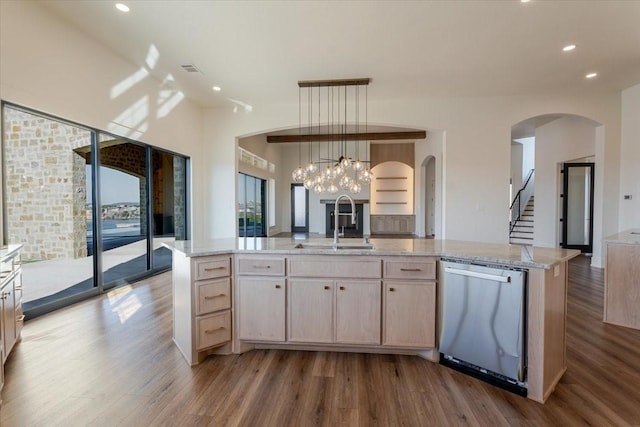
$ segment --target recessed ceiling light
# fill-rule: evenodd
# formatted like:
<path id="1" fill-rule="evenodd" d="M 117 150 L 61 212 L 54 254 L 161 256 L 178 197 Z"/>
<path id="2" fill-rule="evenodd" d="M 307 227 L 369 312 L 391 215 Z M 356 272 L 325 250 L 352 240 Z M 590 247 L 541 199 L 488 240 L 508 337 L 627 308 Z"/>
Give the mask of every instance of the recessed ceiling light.
<path id="1" fill-rule="evenodd" d="M 527 3 L 531 1 L 530 0 L 519 0 L 523 3 Z"/>
<path id="2" fill-rule="evenodd" d="M 566 52 L 574 50 L 576 47 L 576 45 L 575 44 L 571 44 L 566 46 L 561 49 Z"/>
<path id="3" fill-rule="evenodd" d="M 117 3 L 116 2 L 115 7 L 122 12 L 129 12 L 130 10 L 130 8 L 126 5 L 122 3 Z"/>
<path id="4" fill-rule="evenodd" d="M 595 78 L 598 74 L 594 72 L 590 73 L 589 73 L 584 76 L 588 79 L 590 79 Z"/>
<path id="5" fill-rule="evenodd" d="M 212 87 L 213 91 L 214 91 L 218 92 L 222 90 L 221 89 L 219 86 L 214 86 Z"/>

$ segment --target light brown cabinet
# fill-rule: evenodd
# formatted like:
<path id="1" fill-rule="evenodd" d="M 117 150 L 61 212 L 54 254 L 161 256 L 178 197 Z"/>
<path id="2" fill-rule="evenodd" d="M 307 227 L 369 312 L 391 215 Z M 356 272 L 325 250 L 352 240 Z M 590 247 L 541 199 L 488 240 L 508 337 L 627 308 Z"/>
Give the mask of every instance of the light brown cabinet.
<path id="1" fill-rule="evenodd" d="M 286 294 L 285 261 L 284 257 L 276 256 L 268 256 L 236 255 L 237 288 L 237 328 L 239 340 L 258 342 L 285 342 L 286 312 Z"/>
<path id="2" fill-rule="evenodd" d="M 334 322 L 333 317 L 333 307 L 335 284 L 332 280 L 322 279 L 290 279 L 288 312 L 289 328 L 288 340 L 292 342 L 331 343 L 333 339 Z"/>
<path id="3" fill-rule="evenodd" d="M 436 340 L 436 258 L 416 258 L 409 260 L 385 259 L 383 273 L 383 322 L 382 344 L 388 346 L 428 348 L 435 348 Z"/>
<path id="4" fill-rule="evenodd" d="M 281 342 L 285 340 L 285 311 L 286 287 L 284 278 L 239 277 L 237 281 L 239 322 L 238 320 L 238 332 L 240 340 L 257 341 L 272 341 Z"/>
<path id="5" fill-rule="evenodd" d="M 321 343 L 364 344 L 380 345 L 380 322 L 381 290 L 380 281 L 366 280 L 291 279 L 289 290 L 289 333 L 288 340 L 292 342 Z"/>
<path id="6" fill-rule="evenodd" d="M 604 322 L 619 325 L 636 329 L 640 329 L 640 244 L 625 244 L 607 243 L 605 247 L 606 260 L 605 279 Z"/>
<path id="7" fill-rule="evenodd" d="M 24 321 L 24 317 L 22 309 L 22 281 L 21 258 L 20 253 L 21 245 L 10 245 L 9 247 L 0 249 L 0 258 L 0 393 L 4 385 L 4 364 L 9 356 L 16 343 L 20 340 L 21 332 Z M 0 395 L 0 405 L 2 402 Z"/>
<path id="8" fill-rule="evenodd" d="M 337 282 L 335 311 L 336 315 L 336 323 L 335 342 L 347 344 L 369 344 L 376 345 L 380 344 L 381 292 L 380 281 L 372 281 L 343 281 Z"/>
<path id="9" fill-rule="evenodd" d="M 193 365 L 201 362 L 203 358 L 210 354 L 217 353 L 228 354 L 232 352 L 232 295 L 231 290 L 232 276 L 231 255 L 187 257 L 180 253 L 174 252 L 173 257 L 173 298 L 174 306 L 173 339 L 189 363 Z"/>
<path id="10" fill-rule="evenodd" d="M 370 230 L 372 234 L 413 234 L 415 231 L 415 215 L 370 215 Z"/>
<path id="11" fill-rule="evenodd" d="M 348 345 L 379 345 L 381 333 L 380 329 L 381 307 L 381 262 L 380 258 L 349 256 L 328 256 L 324 257 L 302 256 L 289 259 L 288 318 L 288 341 L 300 343 L 336 343 Z"/>

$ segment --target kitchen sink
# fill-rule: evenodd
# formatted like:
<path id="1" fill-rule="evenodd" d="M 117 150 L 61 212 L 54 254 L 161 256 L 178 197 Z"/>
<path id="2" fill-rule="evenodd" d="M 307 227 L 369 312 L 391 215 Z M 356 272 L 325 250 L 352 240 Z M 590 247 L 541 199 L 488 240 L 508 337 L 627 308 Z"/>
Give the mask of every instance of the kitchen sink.
<path id="1" fill-rule="evenodd" d="M 352 242 L 339 242 L 336 244 L 332 242 L 330 243 L 308 242 L 303 242 L 305 243 L 300 243 L 294 246 L 295 249 L 329 249 L 336 250 L 341 249 L 364 250 L 374 250 L 375 248 L 374 244 L 364 242 L 360 243 Z"/>

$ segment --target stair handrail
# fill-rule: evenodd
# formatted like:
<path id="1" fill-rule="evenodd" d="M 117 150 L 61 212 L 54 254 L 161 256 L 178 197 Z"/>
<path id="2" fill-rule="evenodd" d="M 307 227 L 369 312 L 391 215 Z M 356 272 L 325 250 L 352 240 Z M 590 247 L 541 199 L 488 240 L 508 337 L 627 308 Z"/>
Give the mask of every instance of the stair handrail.
<path id="1" fill-rule="evenodd" d="M 516 194 L 510 206 L 510 224 L 509 231 L 511 235 L 511 233 L 520 219 L 523 209 L 527 205 L 522 203 L 522 194 L 528 189 L 528 185 L 531 181 L 533 177 L 535 169 L 531 169 L 528 174 L 524 184 L 523 185 Z M 531 196 L 530 194 L 527 198 L 526 202 L 528 202 Z M 518 204 L 517 205 L 517 209 L 514 210 L 514 205 Z M 515 218 L 514 216 L 514 212 L 516 212 Z"/>

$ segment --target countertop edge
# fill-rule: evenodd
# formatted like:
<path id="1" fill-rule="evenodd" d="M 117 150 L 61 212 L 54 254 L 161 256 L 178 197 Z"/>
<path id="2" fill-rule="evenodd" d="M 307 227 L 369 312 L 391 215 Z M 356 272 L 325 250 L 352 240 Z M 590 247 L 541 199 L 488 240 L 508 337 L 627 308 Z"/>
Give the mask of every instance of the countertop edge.
<path id="1" fill-rule="evenodd" d="M 169 243 L 162 243 L 163 246 L 173 251 L 177 251 L 189 258 L 191 257 L 210 256 L 232 254 L 254 254 L 277 255 L 334 255 L 369 256 L 406 256 L 411 257 L 430 256 L 452 258 L 468 261 L 503 265 L 512 267 L 544 269 L 548 270 L 557 264 L 565 262 L 580 255 L 580 250 L 570 250 L 572 252 L 566 256 L 557 258 L 551 262 L 517 261 L 487 256 L 467 254 L 457 251 L 398 251 L 343 249 L 338 250 L 332 249 L 242 249 L 235 248 L 215 249 L 204 249 L 191 252 L 187 252 L 175 247 Z"/>

